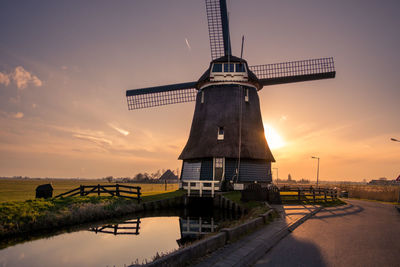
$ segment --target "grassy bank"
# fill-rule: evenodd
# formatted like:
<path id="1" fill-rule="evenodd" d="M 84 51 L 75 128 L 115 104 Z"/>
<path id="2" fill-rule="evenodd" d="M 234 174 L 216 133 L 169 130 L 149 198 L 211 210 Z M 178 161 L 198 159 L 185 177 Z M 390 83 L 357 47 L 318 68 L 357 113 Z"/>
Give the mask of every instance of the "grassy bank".
<path id="1" fill-rule="evenodd" d="M 42 199 L 6 202 L 0 203 L 0 237 L 47 229 L 56 229 L 62 227 L 109 218 L 123 216 L 137 211 L 137 201 L 133 200 L 115 197 L 89 196 L 84 197 L 78 197 L 51 199 L 46 200 Z M 162 194 L 143 196 L 143 202 L 153 201 L 161 199 L 171 198 L 183 195 L 184 191 L 175 191 Z"/>
<path id="2" fill-rule="evenodd" d="M 54 189 L 53 196 L 57 195 L 83 185 L 95 185 L 99 184 L 106 185 L 112 185 L 116 183 L 109 183 L 104 180 L 59 179 L 0 179 L 0 202 L 19 201 L 23 201 L 31 199 L 35 199 L 35 190 L 38 185 L 50 183 L 52 184 Z M 155 194 L 159 194 L 170 191 L 174 191 L 178 189 L 178 184 L 168 184 L 166 192 L 165 189 L 164 184 L 150 184 L 128 183 L 124 183 L 124 185 L 139 186 L 142 188 L 143 197 L 144 196 Z"/>

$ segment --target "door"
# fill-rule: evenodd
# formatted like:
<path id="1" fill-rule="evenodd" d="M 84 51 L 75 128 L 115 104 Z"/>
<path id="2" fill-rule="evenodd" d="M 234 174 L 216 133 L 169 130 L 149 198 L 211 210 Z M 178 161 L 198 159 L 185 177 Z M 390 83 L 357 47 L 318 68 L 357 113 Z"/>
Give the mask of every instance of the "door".
<path id="1" fill-rule="evenodd" d="M 214 158 L 214 180 L 219 181 L 221 181 L 223 177 L 224 173 L 224 158 Z"/>

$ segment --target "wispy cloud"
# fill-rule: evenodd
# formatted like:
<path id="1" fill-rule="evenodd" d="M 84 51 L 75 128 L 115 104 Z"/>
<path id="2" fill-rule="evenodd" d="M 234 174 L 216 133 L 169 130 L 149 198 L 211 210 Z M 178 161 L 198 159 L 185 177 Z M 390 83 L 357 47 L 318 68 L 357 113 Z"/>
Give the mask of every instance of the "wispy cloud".
<path id="1" fill-rule="evenodd" d="M 13 118 L 20 119 L 24 117 L 24 114 L 22 112 L 18 112 L 14 114 L 12 114 L 12 116 Z"/>
<path id="2" fill-rule="evenodd" d="M 0 72 L 0 84 L 5 84 L 3 85 L 8 86 L 10 82 L 10 79 L 8 74 Z"/>
<path id="3" fill-rule="evenodd" d="M 28 84 L 32 84 L 38 87 L 42 86 L 42 81 L 35 75 L 26 70 L 21 66 L 17 66 L 19 67 L 16 67 L 14 72 L 12 75 L 12 79 L 19 89 L 23 89 L 27 87 Z"/>
<path id="4" fill-rule="evenodd" d="M 189 50 L 190 51 L 191 51 L 191 47 L 187 38 L 185 38 L 185 41 L 187 46 Z"/>
<path id="5" fill-rule="evenodd" d="M 18 89 L 22 89 L 26 88 L 29 84 L 31 84 L 37 87 L 42 87 L 43 83 L 37 76 L 26 70 L 21 66 L 17 66 L 13 72 L 9 73 L 0 72 L 0 84 L 5 84 L 3 85 L 7 86 L 12 82 L 16 85 Z"/>
<path id="6" fill-rule="evenodd" d="M 92 136 L 88 135 L 77 134 L 73 134 L 74 137 L 79 139 L 89 141 L 94 143 L 98 145 L 104 146 L 105 145 L 112 145 L 112 141 L 105 138 Z"/>
<path id="7" fill-rule="evenodd" d="M 113 129 L 125 136 L 129 135 L 129 131 L 127 131 L 119 127 L 118 127 L 112 123 L 108 123 L 108 127 L 109 126 Z"/>
<path id="8" fill-rule="evenodd" d="M 0 117 L 7 118 L 16 119 L 20 119 L 24 117 L 24 113 L 20 112 L 10 112 L 0 111 Z"/>

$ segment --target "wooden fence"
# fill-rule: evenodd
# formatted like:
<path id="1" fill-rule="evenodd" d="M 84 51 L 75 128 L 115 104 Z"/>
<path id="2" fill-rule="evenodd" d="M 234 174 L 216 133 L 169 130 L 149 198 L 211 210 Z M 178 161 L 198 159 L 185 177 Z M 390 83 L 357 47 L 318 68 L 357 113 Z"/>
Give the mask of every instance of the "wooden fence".
<path id="1" fill-rule="evenodd" d="M 312 201 L 314 202 L 322 200 L 326 202 L 331 201 L 335 201 L 338 197 L 336 189 L 325 188 L 301 187 L 294 187 L 284 186 L 279 188 L 280 192 L 280 196 L 282 201 Z"/>
<path id="2" fill-rule="evenodd" d="M 130 186 L 117 184 L 113 185 L 103 185 L 97 184 L 99 185 L 80 185 L 79 187 L 58 195 L 54 198 L 65 197 L 70 197 L 78 195 L 81 196 L 86 196 L 90 194 L 96 194 L 99 196 L 104 193 L 112 196 L 125 197 L 123 198 L 136 199 L 140 204 L 141 198 L 141 187 Z"/>
<path id="3" fill-rule="evenodd" d="M 135 219 L 137 220 L 131 220 L 123 222 L 121 222 L 117 224 L 109 224 L 97 227 L 93 227 L 88 230 L 89 231 L 97 233 L 103 233 L 117 235 L 139 235 L 140 223 L 141 223 L 140 218 Z"/>

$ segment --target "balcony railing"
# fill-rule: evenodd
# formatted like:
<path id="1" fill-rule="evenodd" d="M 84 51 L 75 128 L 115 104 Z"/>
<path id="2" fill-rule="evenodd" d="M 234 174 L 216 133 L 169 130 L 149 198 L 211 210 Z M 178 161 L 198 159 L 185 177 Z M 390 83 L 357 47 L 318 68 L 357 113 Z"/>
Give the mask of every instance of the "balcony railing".
<path id="1" fill-rule="evenodd" d="M 201 196 L 199 197 L 205 196 L 209 196 L 211 193 L 211 197 L 214 197 L 216 191 L 220 189 L 220 182 L 218 181 L 206 180 L 183 180 L 182 183 L 182 188 L 186 190 L 187 190 L 188 196 Z"/>

